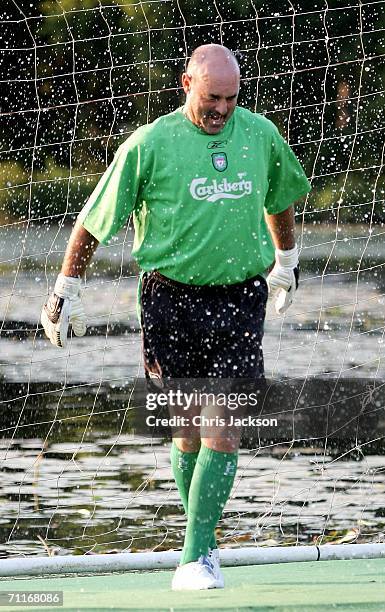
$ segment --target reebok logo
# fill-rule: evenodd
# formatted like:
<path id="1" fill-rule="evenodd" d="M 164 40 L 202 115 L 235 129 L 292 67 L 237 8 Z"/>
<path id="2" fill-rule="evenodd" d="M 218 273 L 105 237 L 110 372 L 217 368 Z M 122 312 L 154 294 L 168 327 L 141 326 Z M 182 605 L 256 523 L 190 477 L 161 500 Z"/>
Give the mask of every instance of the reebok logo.
<path id="1" fill-rule="evenodd" d="M 219 140 L 217 141 L 210 141 L 207 145 L 207 149 L 215 149 L 225 147 L 223 146 L 227 145 L 228 140 Z"/>
<path id="2" fill-rule="evenodd" d="M 207 177 L 197 178 L 193 179 L 190 185 L 190 193 L 195 200 L 206 200 L 212 202 L 214 202 L 220 199 L 238 199 L 243 197 L 252 193 L 252 181 L 245 180 L 246 173 L 238 173 L 239 181 L 230 182 L 225 177 L 221 182 L 215 179 L 209 184 L 207 184 L 208 179 Z"/>

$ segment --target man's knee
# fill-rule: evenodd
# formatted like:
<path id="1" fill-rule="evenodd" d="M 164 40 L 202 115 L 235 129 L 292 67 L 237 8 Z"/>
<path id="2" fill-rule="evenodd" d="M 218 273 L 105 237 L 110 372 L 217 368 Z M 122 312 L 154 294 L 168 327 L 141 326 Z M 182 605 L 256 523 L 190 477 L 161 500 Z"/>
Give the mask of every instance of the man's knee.
<path id="1" fill-rule="evenodd" d="M 230 438 L 226 439 L 220 438 L 202 438 L 202 443 L 207 447 L 214 451 L 226 453 L 234 453 L 239 450 L 240 442 L 240 438 Z"/>
<path id="2" fill-rule="evenodd" d="M 199 452 L 201 443 L 199 438 L 174 438 L 173 440 L 179 450 L 183 452 L 191 452 L 189 453 L 195 452 Z"/>

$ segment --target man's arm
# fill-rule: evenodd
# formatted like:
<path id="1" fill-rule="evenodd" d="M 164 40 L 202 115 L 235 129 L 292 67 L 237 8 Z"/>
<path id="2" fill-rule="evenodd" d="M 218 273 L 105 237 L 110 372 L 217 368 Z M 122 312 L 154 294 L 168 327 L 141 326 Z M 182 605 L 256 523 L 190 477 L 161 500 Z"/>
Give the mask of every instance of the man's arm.
<path id="1" fill-rule="evenodd" d="M 283 314 L 291 304 L 293 300 L 295 292 L 298 287 L 299 272 L 298 263 L 298 250 L 295 240 L 294 206 L 291 206 L 283 212 L 277 214 L 265 215 L 267 224 L 275 246 L 275 264 L 267 278 L 269 291 L 275 298 L 275 307 L 278 314 Z"/>
<path id="2" fill-rule="evenodd" d="M 46 334 L 53 345 L 60 347 L 66 346 L 69 325 L 71 325 L 76 336 L 83 336 L 86 331 L 86 317 L 80 295 L 81 279 L 92 256 L 98 245 L 98 241 L 77 221 L 70 237 L 60 273 L 56 281 L 53 293 L 49 297 L 42 310 L 41 321 Z"/>
<path id="3" fill-rule="evenodd" d="M 266 221 L 274 243 L 276 248 L 282 250 L 289 250 L 295 248 L 295 235 L 294 212 L 294 206 L 291 206 L 283 212 L 276 214 L 265 214 Z"/>
<path id="4" fill-rule="evenodd" d="M 61 273 L 66 276 L 73 277 L 82 277 L 99 243 L 94 236 L 93 236 L 77 221 L 74 227 L 69 240 L 61 269 Z"/>

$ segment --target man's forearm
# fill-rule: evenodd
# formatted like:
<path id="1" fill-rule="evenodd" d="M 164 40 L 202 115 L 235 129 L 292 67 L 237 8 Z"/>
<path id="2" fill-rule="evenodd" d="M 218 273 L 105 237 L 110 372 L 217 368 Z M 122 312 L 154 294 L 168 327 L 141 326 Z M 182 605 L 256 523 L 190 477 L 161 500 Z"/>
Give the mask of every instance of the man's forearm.
<path id="1" fill-rule="evenodd" d="M 265 215 L 269 230 L 271 234 L 275 247 L 281 250 L 291 250 L 295 245 L 295 235 L 294 212 L 294 207 L 292 206 L 280 213 L 271 215 L 267 214 Z"/>
<path id="2" fill-rule="evenodd" d="M 67 247 L 61 270 L 63 275 L 73 277 L 83 276 L 87 266 L 91 259 L 98 245 L 98 241 L 78 222 L 77 222 L 71 234 Z"/>

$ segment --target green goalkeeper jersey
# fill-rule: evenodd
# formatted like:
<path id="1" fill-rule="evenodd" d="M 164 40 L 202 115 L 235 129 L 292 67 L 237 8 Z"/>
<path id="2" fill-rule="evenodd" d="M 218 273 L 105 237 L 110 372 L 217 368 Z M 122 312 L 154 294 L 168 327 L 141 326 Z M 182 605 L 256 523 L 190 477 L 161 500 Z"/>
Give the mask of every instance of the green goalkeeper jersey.
<path id="1" fill-rule="evenodd" d="M 107 243 L 124 225 L 129 215 L 133 213 L 135 236 L 132 254 L 142 269 L 148 271 L 156 269 L 169 278 L 188 284 L 232 284 L 263 273 L 274 261 L 274 249 L 264 217 L 264 209 L 270 214 L 282 212 L 311 189 L 299 162 L 272 122 L 262 116 L 237 107 L 222 131 L 214 136 L 203 132 L 185 117 L 181 108 L 137 129 L 119 148 L 111 164 L 99 182 L 79 217 L 84 227 L 100 242 Z"/>

